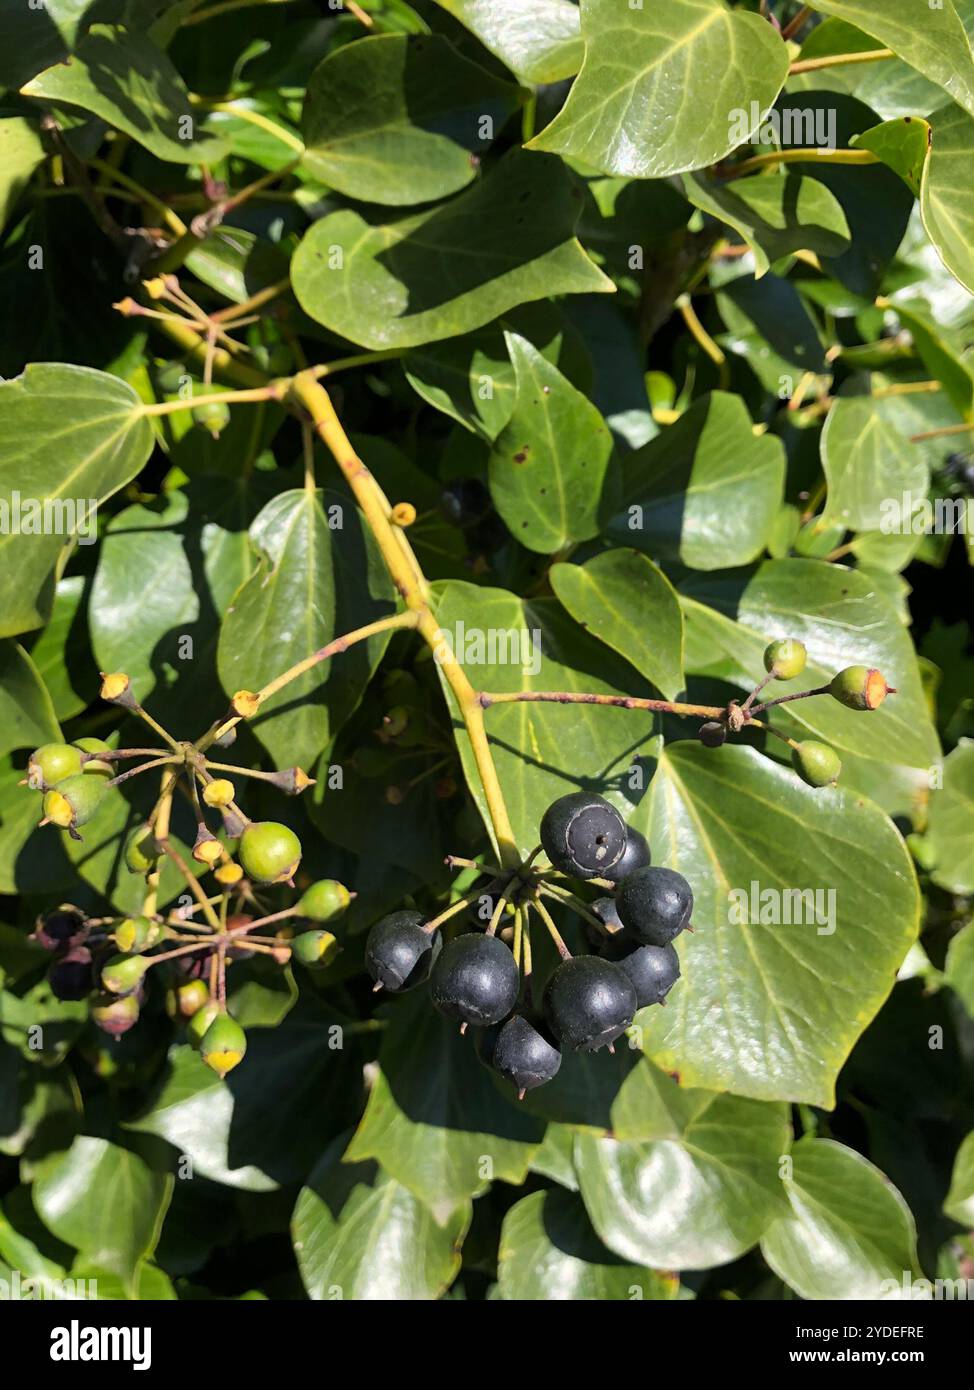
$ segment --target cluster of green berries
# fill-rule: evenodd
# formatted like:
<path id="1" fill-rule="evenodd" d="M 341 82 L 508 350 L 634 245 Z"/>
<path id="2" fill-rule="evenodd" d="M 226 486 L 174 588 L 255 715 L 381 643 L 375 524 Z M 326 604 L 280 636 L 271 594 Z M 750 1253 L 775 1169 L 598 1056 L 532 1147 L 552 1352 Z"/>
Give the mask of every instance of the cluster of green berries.
<path id="1" fill-rule="evenodd" d="M 139 1019 L 146 997 L 146 978 L 154 965 L 163 966 L 166 1011 L 173 1020 L 185 1024 L 187 1040 L 198 1049 L 205 1063 L 223 1077 L 244 1058 L 247 1043 L 244 1031 L 215 997 L 206 979 L 215 948 L 214 938 L 184 936 L 174 919 L 143 915 L 90 919 L 73 905 L 64 905 L 38 919 L 32 938 L 51 955 L 47 976 L 52 993 L 60 1000 L 90 1000 L 90 1016 L 98 1028 L 116 1039 L 130 1030 Z M 280 964 L 293 957 L 312 970 L 328 965 L 341 948 L 331 928 L 342 917 L 353 897 L 342 883 L 328 879 L 311 883 L 294 906 L 293 918 L 306 924 L 297 933 L 290 924 L 278 930 Z M 251 957 L 244 935 L 225 948 L 228 963 Z M 239 914 L 228 919 L 227 930 L 250 924 L 252 919 Z M 183 948 L 188 943 L 197 948 L 168 959 L 169 947 Z M 151 953 L 160 946 L 159 960 Z"/>
<path id="2" fill-rule="evenodd" d="M 366 966 L 377 987 L 397 994 L 428 981 L 431 1002 L 442 1015 L 478 1031 L 477 1048 L 480 1059 L 515 1086 L 520 1095 L 553 1079 L 560 1067 L 563 1047 L 586 1052 L 609 1046 L 631 1025 L 638 1009 L 663 1002 L 681 974 L 673 939 L 690 926 L 693 897 L 688 881 L 671 869 L 651 866 L 647 840 L 626 825 L 616 809 L 599 795 L 581 792 L 560 797 L 546 811 L 540 827 L 541 844 L 551 864 L 551 870 L 522 869 L 513 878 L 512 901 L 531 902 L 548 873 L 611 887 L 612 893 L 593 902 L 585 912 L 604 927 L 604 944 L 598 954 L 572 956 L 563 948 L 563 958 L 547 982 L 540 1011 L 534 1010 L 513 949 L 493 930 L 465 932 L 444 943 L 436 918 L 430 924 L 418 911 L 402 910 L 385 917 L 372 928 L 366 943 Z"/>
<path id="3" fill-rule="evenodd" d="M 751 700 L 772 680 L 789 681 L 798 677 L 806 668 L 807 652 L 803 643 L 793 637 L 770 642 L 763 657 L 766 674 L 746 706 L 732 706 L 725 717 L 706 721 L 698 730 L 698 737 L 705 746 L 713 748 L 723 745 L 732 729 L 744 727 L 753 712 L 748 713 Z M 833 676 L 827 686 L 785 699 L 795 699 L 827 693 L 847 708 L 856 711 L 876 710 L 888 694 L 896 693 L 877 669 L 861 665 L 845 667 Z M 841 761 L 833 748 L 817 740 L 790 741 L 792 748 L 792 767 L 807 785 L 818 788 L 837 783 L 841 770 Z"/>

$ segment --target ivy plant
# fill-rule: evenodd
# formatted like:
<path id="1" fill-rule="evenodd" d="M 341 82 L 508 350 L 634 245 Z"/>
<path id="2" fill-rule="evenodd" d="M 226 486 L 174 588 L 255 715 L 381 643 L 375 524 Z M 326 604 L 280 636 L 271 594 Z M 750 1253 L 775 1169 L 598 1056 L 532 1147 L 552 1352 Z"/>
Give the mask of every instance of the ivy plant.
<path id="1" fill-rule="evenodd" d="M 970 0 L 333 0 L 49 0 L 37 7 L 0 3 L 0 373 L 0 1281 L 108 1299 L 926 1299 L 974 1271 L 971 1050 L 974 1007 L 974 585 L 974 3 Z"/>

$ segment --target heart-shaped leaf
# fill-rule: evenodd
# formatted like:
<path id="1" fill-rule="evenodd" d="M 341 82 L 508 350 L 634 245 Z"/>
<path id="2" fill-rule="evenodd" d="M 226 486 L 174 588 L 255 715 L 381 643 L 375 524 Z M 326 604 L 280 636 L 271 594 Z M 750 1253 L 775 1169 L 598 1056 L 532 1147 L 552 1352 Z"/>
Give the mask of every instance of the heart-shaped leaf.
<path id="1" fill-rule="evenodd" d="M 665 1008 L 642 1012 L 643 1050 L 665 1070 L 679 1072 L 685 1083 L 765 1099 L 799 1098 L 831 1108 L 838 1071 L 859 1035 L 884 1001 L 918 928 L 918 891 L 910 858 L 896 829 L 875 805 L 843 789 L 814 790 L 801 783 L 795 774 L 747 748 L 726 746 L 712 751 L 685 740 L 665 748 L 647 794 L 631 819 L 653 845 L 655 861 L 681 871 L 694 889 L 694 935 L 679 938 L 682 974 Z"/>
<path id="2" fill-rule="evenodd" d="M 480 183 L 441 206 L 384 225 L 350 209 L 334 213 L 314 223 L 293 255 L 291 275 L 295 294 L 307 314 L 330 330 L 371 349 L 413 346 L 469 332 L 519 304 L 559 294 L 612 292 L 614 286 L 590 261 L 573 235 L 582 197 L 561 160 L 514 151 Z"/>
<path id="3" fill-rule="evenodd" d="M 67 1153 L 58 1153 L 41 1163 L 32 1190 L 37 1213 L 56 1236 L 79 1251 L 85 1260 L 119 1276 L 129 1293 L 135 1288 L 138 1265 L 154 1251 L 172 1192 L 173 1176 L 153 1171 L 139 1155 L 105 1140 L 84 1135 L 76 1137 Z"/>
<path id="4" fill-rule="evenodd" d="M 575 1166 L 585 1207 L 602 1241 L 621 1258 L 661 1268 L 704 1268 L 727 1263 L 754 1246 L 782 1206 L 779 1165 L 791 1142 L 786 1107 L 697 1091 L 677 1096 L 679 1088 L 668 1082 L 675 1109 L 667 1116 L 658 1138 L 635 1143 L 580 1134 L 575 1140 Z"/>
<path id="5" fill-rule="evenodd" d="M 742 398 L 717 391 L 696 401 L 673 425 L 624 460 L 623 489 L 624 509 L 609 523 L 608 532 L 618 543 L 644 549 L 655 557 L 679 559 L 685 564 L 704 571 L 747 562 L 762 551 L 781 504 L 785 459 L 780 441 L 769 435 L 755 435 Z"/>
<path id="6" fill-rule="evenodd" d="M 342 1163 L 340 1141 L 325 1153 L 299 1195 L 291 1223 L 294 1246 L 305 1289 L 312 1299 L 425 1301 L 439 1298 L 453 1280 L 460 1267 L 460 1247 L 471 1219 L 471 1203 L 462 1201 L 445 1211 L 441 1220 L 411 1192 L 373 1162 Z"/>
<path id="7" fill-rule="evenodd" d="M 615 0 L 581 0 L 582 31 L 586 44 L 583 66 L 559 115 L 529 146 L 568 155 L 601 172 L 643 178 L 658 178 L 711 165 L 747 140 L 780 91 L 788 71 L 788 53 L 777 32 L 760 16 L 729 8 L 722 0 L 669 0 L 666 5 L 623 6 Z M 706 100 L 671 101 L 669 92 L 706 92 Z"/>
<path id="8" fill-rule="evenodd" d="M 85 367 L 41 363 L 28 366 L 20 377 L 0 382 L 0 452 L 4 457 L 6 481 L 0 487 L 0 636 L 9 636 L 40 626 L 49 614 L 53 598 L 54 566 L 64 546 L 75 536 L 85 545 L 94 539 L 94 512 L 99 504 L 133 478 L 149 456 L 154 436 L 133 389 L 118 378 Z"/>
<path id="9" fill-rule="evenodd" d="M 644 554 L 620 548 L 595 556 L 582 565 L 559 563 L 550 570 L 550 582 L 559 601 L 585 629 L 625 658 L 669 699 L 675 699 L 683 688 L 683 619 L 678 597 L 663 573 Z"/>
<path id="10" fill-rule="evenodd" d="M 512 416 L 496 439 L 488 461 L 489 488 L 498 511 L 516 539 L 529 548 L 546 555 L 598 534 L 613 446 L 612 437 L 598 410 L 527 339 L 508 332 L 506 342 L 515 373 L 515 393 Z"/>
<path id="11" fill-rule="evenodd" d="M 914 1220 L 904 1200 L 879 1170 L 852 1149 L 830 1140 L 807 1137 L 796 1143 L 791 1154 L 792 1170 L 786 1170 L 782 1182 L 792 1209 L 772 1222 L 761 1241 L 762 1254 L 774 1270 L 803 1300 L 871 1300 L 909 1296 L 898 1291 L 910 1277 L 919 1277 Z"/>
<path id="12" fill-rule="evenodd" d="M 595 1233 L 581 1200 L 570 1192 L 556 1191 L 534 1192 L 511 1207 L 504 1218 L 498 1255 L 498 1281 L 502 1298 L 513 1301 L 615 1301 L 642 1300 L 665 1301 L 678 1297 L 679 1277 L 627 1263 L 607 1250 Z"/>
<path id="13" fill-rule="evenodd" d="M 463 57 L 439 34 L 380 34 L 333 49 L 311 75 L 306 91 L 303 120 L 305 151 L 301 162 L 317 179 L 349 197 L 384 204 L 418 204 L 454 193 L 474 179 L 480 155 L 488 151 L 494 135 L 517 104 L 517 90 Z"/>

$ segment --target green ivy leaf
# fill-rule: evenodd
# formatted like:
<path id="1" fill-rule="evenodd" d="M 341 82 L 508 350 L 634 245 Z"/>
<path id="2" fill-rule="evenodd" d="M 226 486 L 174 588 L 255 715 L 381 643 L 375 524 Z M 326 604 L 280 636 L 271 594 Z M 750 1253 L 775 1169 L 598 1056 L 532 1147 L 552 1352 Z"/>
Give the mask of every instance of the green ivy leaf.
<path id="1" fill-rule="evenodd" d="M 410 347 L 469 332 L 520 304 L 559 294 L 612 292 L 613 285 L 586 256 L 573 234 L 582 196 L 561 160 L 514 151 L 483 181 L 441 206 L 384 225 L 350 209 L 336 212 L 314 223 L 298 247 L 292 261 L 292 282 L 298 301 L 311 318 L 352 341 L 373 349 Z"/>
<path id="2" fill-rule="evenodd" d="M 897 969 L 917 932 L 919 902 L 913 866 L 897 831 L 877 807 L 851 791 L 809 789 L 789 770 L 742 746 L 710 750 L 687 740 L 667 747 L 632 821 L 654 845 L 654 860 L 683 872 L 695 892 L 694 935 L 679 938 L 682 974 L 665 1010 L 643 1011 L 643 1050 L 665 1070 L 679 1072 L 685 1083 L 765 1099 L 799 1099 L 831 1108 L 836 1077 L 852 1046 L 890 992 Z M 798 923 L 785 921 L 791 904 L 798 904 Z"/>
<path id="3" fill-rule="evenodd" d="M 786 1107 L 696 1091 L 681 1093 L 671 1085 L 667 1103 L 673 1107 L 661 1124 L 659 1137 L 637 1143 L 580 1134 L 575 1140 L 575 1166 L 584 1203 L 595 1229 L 606 1245 L 624 1259 L 661 1268 L 704 1268 L 727 1263 L 754 1246 L 782 1206 L 779 1166 L 791 1140 Z M 663 1198 L 679 1190 L 679 1203 Z"/>
<path id="4" fill-rule="evenodd" d="M 949 1217 L 967 1228 L 974 1222 L 974 1130 L 964 1140 L 956 1156 L 949 1191 L 944 1203 L 944 1210 Z"/>
<path id="5" fill-rule="evenodd" d="M 292 1238 L 305 1289 L 311 1299 L 328 1300 L 339 1294 L 345 1301 L 389 1300 L 424 1301 L 440 1298 L 460 1269 L 460 1249 L 472 1215 L 471 1203 L 462 1200 L 439 1216 L 374 1162 L 342 1163 L 340 1141 L 325 1153 L 299 1194 L 292 1221 Z"/>
<path id="6" fill-rule="evenodd" d="M 139 410 L 140 402 L 132 388 L 115 377 L 84 367 L 42 363 L 29 365 L 20 377 L 0 382 L 0 451 L 4 456 L 6 480 L 0 487 L 0 516 L 5 522 L 0 533 L 0 636 L 10 636 L 43 625 L 50 612 L 54 590 L 54 567 L 67 541 L 74 535 L 89 536 L 89 508 L 105 500 L 135 476 L 151 453 L 152 428 Z M 46 504 L 50 520 L 45 530 L 40 524 Z"/>
<path id="7" fill-rule="evenodd" d="M 88 581 L 83 576 L 73 575 L 57 582 L 50 618 L 46 626 L 37 636 L 30 649 L 30 656 L 49 695 L 57 720 L 64 721 L 80 713 L 98 695 L 99 677 L 91 652 L 85 620 Z"/>
<path id="8" fill-rule="evenodd" d="M 617 549 L 595 556 L 582 565 L 560 563 L 553 566 L 548 576 L 558 600 L 585 629 L 625 658 L 668 699 L 675 699 L 683 688 L 683 618 L 677 594 L 662 572 L 645 556 L 633 550 Z"/>
<path id="9" fill-rule="evenodd" d="M 83 1135 L 76 1137 L 67 1153 L 57 1154 L 39 1164 L 33 1187 L 34 1203 L 43 1222 L 57 1237 L 78 1250 L 88 1261 L 118 1276 L 131 1296 L 136 1286 L 138 1265 L 154 1251 L 171 1196 L 174 1178 L 155 1172 L 135 1153 L 102 1139 Z"/>
<path id="10" fill-rule="evenodd" d="M 379 1054 L 379 1073 L 372 1087 L 365 1114 L 344 1156 L 348 1163 L 376 1159 L 385 1171 L 443 1218 L 459 1202 L 482 1192 L 494 1178 L 520 1185 L 543 1138 L 543 1124 L 509 1106 L 474 1053 L 472 1039 L 459 1037 L 456 1026 L 433 1011 L 425 989 L 396 1004 Z"/>
<path id="11" fill-rule="evenodd" d="M 821 437 L 822 466 L 828 483 L 827 502 L 823 516 L 825 523 L 840 522 L 854 531 L 883 530 L 890 501 L 899 506 L 902 496 L 908 493 L 917 501 L 925 497 L 929 486 L 929 470 L 924 456 L 899 429 L 898 399 L 861 394 L 863 387 L 854 381 L 850 393 L 841 395 L 829 411 Z"/>
<path id="12" fill-rule="evenodd" d="M 23 95 L 49 102 L 62 103 L 90 112 L 136 140 L 158 158 L 180 164 L 211 163 L 220 159 L 227 149 L 221 141 L 199 127 L 198 117 L 180 75 L 167 57 L 144 32 L 96 23 L 87 31 L 67 63 L 58 62 L 20 88 Z"/>
<path id="13" fill-rule="evenodd" d="M 778 34 L 761 16 L 731 10 L 720 0 L 670 0 L 663 11 L 656 4 L 631 8 L 610 0 L 581 0 L 582 30 L 586 45 L 583 67 L 560 114 L 528 145 L 575 158 L 604 173 L 656 179 L 713 164 L 745 140 L 778 95 L 788 73 L 788 53 Z M 689 99 L 672 101 L 673 92 L 683 92 Z"/>
<path id="14" fill-rule="evenodd" d="M 931 128 L 928 122 L 913 116 L 907 116 L 879 125 L 854 138 L 852 144 L 872 152 L 902 178 L 915 196 L 920 196 L 921 180 L 931 140 Z"/>
<path id="15" fill-rule="evenodd" d="M 502 1298 L 512 1301 L 622 1301 L 641 1300 L 666 1301 L 678 1297 L 679 1277 L 626 1263 L 607 1250 L 595 1233 L 581 1201 L 571 1193 L 560 1191 L 534 1192 L 511 1207 L 504 1218 L 498 1255 L 498 1279 Z"/>
<path id="16" fill-rule="evenodd" d="M 466 186 L 475 176 L 480 155 L 489 149 L 495 127 L 500 128 L 517 104 L 517 90 L 462 56 L 440 35 L 378 34 L 332 50 L 310 76 L 305 97 L 303 127 L 306 148 L 301 161 L 315 178 L 350 197 L 382 204 L 413 205 L 446 196 Z"/>
<path id="17" fill-rule="evenodd" d="M 563 793 L 583 787 L 608 793 L 626 816 L 634 802 L 627 778 L 641 751 L 654 747 L 652 715 L 591 706 L 523 703 L 497 706 L 486 713 L 487 731 L 520 852 L 527 855 L 536 846 L 540 821 L 549 803 Z M 650 693 L 628 665 L 583 632 L 553 600 L 522 600 L 508 592 L 453 581 L 435 587 L 435 612 L 441 628 L 475 688 L 495 691 L 536 690 Z M 455 715 L 454 730 L 469 788 L 486 821 L 486 806 L 466 734 Z"/>
<path id="18" fill-rule="evenodd" d="M 734 228 L 754 251 L 757 279 L 764 275 L 772 262 L 803 248 L 825 256 L 838 256 L 848 248 L 852 237 L 840 202 L 825 185 L 816 179 L 790 170 L 775 176 L 752 175 L 723 184 L 694 175 L 684 175 L 683 182 L 687 197 L 696 206 Z"/>
<path id="19" fill-rule="evenodd" d="M 44 150 L 40 137 L 32 123 L 20 116 L 0 117 L 0 200 L 0 227 L 4 226 L 22 191 L 44 158 Z"/>
<path id="20" fill-rule="evenodd" d="M 899 55 L 910 65 L 946 91 L 955 100 L 974 115 L 974 55 L 963 24 L 951 0 L 943 0 L 934 7 L 924 6 L 921 14 L 912 0 L 814 0 L 814 9 L 853 24 Z"/>
<path id="21" fill-rule="evenodd" d="M 945 266 L 968 291 L 974 292 L 974 198 L 968 173 L 974 153 L 974 122 L 968 112 L 953 105 L 931 116 L 932 141 L 921 184 L 920 207 L 924 228 Z"/>
<path id="22" fill-rule="evenodd" d="M 375 547 L 355 508 L 338 493 L 294 489 L 278 495 L 263 508 L 251 527 L 251 541 L 261 560 L 256 570 L 236 594 L 221 628 L 218 652 L 219 676 L 229 697 L 238 689 L 254 690 L 327 644 L 332 638 L 391 613 L 394 594 Z M 352 648 L 339 662 L 323 662 L 268 700 L 250 726 L 281 768 L 296 764 L 309 771 L 357 703 L 388 642 L 387 633 Z"/>
<path id="23" fill-rule="evenodd" d="M 516 380 L 513 415 L 497 437 L 488 462 L 489 487 L 497 510 L 515 537 L 528 548 L 546 555 L 596 535 L 604 508 L 613 446 L 612 436 L 596 407 L 524 338 L 509 332 L 505 337 Z"/>
<path id="24" fill-rule="evenodd" d="M 765 390 L 780 400 L 794 393 L 798 381 L 807 372 L 826 374 L 827 364 L 821 334 L 803 298 L 789 279 L 770 274 L 759 280 L 746 275 L 735 278 L 715 294 L 716 305 L 728 331 L 718 339 L 727 351 L 744 358 Z"/>
<path id="25" fill-rule="evenodd" d="M 935 882 L 950 893 L 969 894 L 974 892 L 974 742 L 965 741 L 943 760 L 943 784 L 931 797 L 927 833 L 936 855 L 936 860 L 932 873 Z"/>
<path id="26" fill-rule="evenodd" d="M 454 16 L 469 30 L 524 83 L 537 84 L 555 83 L 576 73 L 581 65 L 583 53 L 578 6 L 565 0 L 435 0 L 439 6 Z"/>
<path id="27" fill-rule="evenodd" d="M 950 940 L 945 967 L 945 980 L 961 1001 L 969 1014 L 974 1018 L 974 922 L 969 922 Z"/>
<path id="28" fill-rule="evenodd" d="M 919 1278 L 914 1220 L 903 1198 L 881 1172 L 858 1153 L 834 1141 L 805 1136 L 792 1149 L 793 1172 L 782 1180 L 792 1210 L 776 1219 L 763 1236 L 760 1250 L 771 1267 L 801 1298 L 809 1300 L 873 1300 L 897 1296 L 905 1275 Z"/>
<path id="29" fill-rule="evenodd" d="M 623 481 L 624 509 L 608 523 L 607 533 L 619 543 L 641 548 L 660 558 L 677 558 L 693 568 L 709 570 L 748 562 L 763 550 L 783 499 L 784 455 L 780 440 L 770 435 L 755 435 L 743 399 L 717 391 L 698 400 L 673 425 L 625 459 Z"/>
<path id="30" fill-rule="evenodd" d="M 0 758 L 17 749 L 33 749 L 43 743 L 61 741 L 61 732 L 50 696 L 32 659 L 18 643 L 3 639 L 0 643 Z"/>

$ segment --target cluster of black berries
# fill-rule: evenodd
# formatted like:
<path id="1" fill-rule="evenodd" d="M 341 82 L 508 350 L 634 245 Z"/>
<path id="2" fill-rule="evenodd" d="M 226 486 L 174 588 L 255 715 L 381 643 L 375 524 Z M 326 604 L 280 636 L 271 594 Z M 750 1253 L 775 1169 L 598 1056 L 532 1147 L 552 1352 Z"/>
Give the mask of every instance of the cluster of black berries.
<path id="1" fill-rule="evenodd" d="M 522 980 L 517 935 L 514 952 L 496 932 L 500 914 L 495 914 L 486 932 L 466 932 L 443 944 L 438 919 L 426 923 L 418 911 L 404 910 L 385 917 L 373 927 L 366 945 L 366 964 L 377 988 L 399 993 L 429 980 L 431 1001 L 442 1015 L 478 1029 L 477 1051 L 483 1061 L 515 1085 L 520 1094 L 552 1079 L 561 1065 L 561 1047 L 590 1052 L 612 1044 L 630 1026 L 638 1009 L 663 1002 L 681 973 L 673 939 L 689 926 L 694 897 L 687 881 L 674 870 L 652 866 L 646 838 L 627 827 L 618 812 L 602 797 L 589 793 L 575 793 L 556 799 L 543 816 L 539 835 L 551 867 L 521 866 L 498 891 L 515 908 L 523 908 L 525 922 L 536 910 L 553 932 L 563 958 L 548 980 L 539 1014 L 532 1010 L 529 979 Z M 549 897 L 574 909 L 600 932 L 597 954 L 571 956 L 539 900 Z M 609 889 L 611 893 L 587 904 L 560 886 L 566 877 Z"/>

